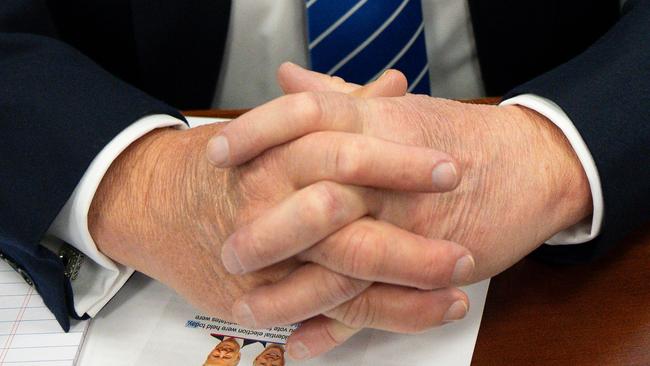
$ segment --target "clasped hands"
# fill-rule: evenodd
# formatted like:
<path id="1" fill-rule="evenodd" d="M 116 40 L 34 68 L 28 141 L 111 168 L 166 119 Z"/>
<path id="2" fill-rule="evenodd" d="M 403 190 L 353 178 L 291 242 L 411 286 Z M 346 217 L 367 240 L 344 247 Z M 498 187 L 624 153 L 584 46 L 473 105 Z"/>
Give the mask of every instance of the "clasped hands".
<path id="1" fill-rule="evenodd" d="M 184 131 L 158 130 L 137 141 L 114 162 L 95 195 L 89 215 L 89 229 L 101 252 L 167 284 L 196 306 L 209 313 L 254 328 L 298 322 L 303 324 L 289 339 L 286 350 L 295 360 L 313 357 L 336 347 L 364 327 L 407 333 L 419 332 L 465 316 L 470 305 L 467 296 L 455 286 L 476 282 L 505 270 L 554 234 L 582 220 L 591 213 L 590 189 L 580 164 L 563 135 L 544 117 L 524 108 L 471 105 L 407 93 L 404 75 L 393 70 L 363 87 L 286 64 L 279 69 L 280 84 L 287 95 L 248 112 L 226 126 L 213 125 Z"/>

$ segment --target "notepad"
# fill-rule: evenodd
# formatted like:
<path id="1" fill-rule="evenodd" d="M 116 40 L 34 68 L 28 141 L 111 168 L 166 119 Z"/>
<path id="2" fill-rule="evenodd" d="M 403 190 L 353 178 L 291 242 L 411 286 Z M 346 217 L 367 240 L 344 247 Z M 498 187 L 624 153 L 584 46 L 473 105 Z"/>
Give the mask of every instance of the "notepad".
<path id="1" fill-rule="evenodd" d="M 65 333 L 34 288 L 28 285 L 18 273 L 5 262 L 0 261 L 0 365 L 23 366 L 31 365 L 48 366 L 73 366 L 83 339 L 88 322 L 78 322 L 72 321 L 70 331 Z"/>
<path id="2" fill-rule="evenodd" d="M 79 358 L 79 366 L 198 366 L 203 364 L 209 352 L 225 337 L 240 337 L 237 327 L 215 329 L 214 325 L 225 324 L 202 316 L 203 312 L 196 310 L 166 286 L 137 272 L 93 320 Z M 470 299 L 471 309 L 464 320 L 417 335 L 403 335 L 373 330 L 363 331 L 330 353 L 305 362 L 286 361 L 285 366 L 429 366 L 433 365 L 456 366 L 470 366 L 489 284 L 487 280 L 464 288 Z M 242 343 L 241 361 L 238 366 L 253 366 L 252 359 L 261 352 L 269 340 L 263 333 L 262 337 L 246 335 Z M 283 343 L 283 340 L 272 340 L 273 343 Z M 246 345 L 252 339 L 259 342 Z M 205 326 L 195 326 L 201 322 Z"/>

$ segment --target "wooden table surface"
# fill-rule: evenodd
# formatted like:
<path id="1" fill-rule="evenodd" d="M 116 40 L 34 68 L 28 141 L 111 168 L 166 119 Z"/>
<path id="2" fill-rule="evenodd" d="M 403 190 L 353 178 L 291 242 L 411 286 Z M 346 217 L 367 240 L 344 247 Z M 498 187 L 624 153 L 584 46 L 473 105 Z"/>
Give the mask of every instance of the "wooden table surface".
<path id="1" fill-rule="evenodd" d="M 553 266 L 527 258 L 492 280 L 490 287 L 473 359 L 473 365 L 565 365 L 577 366 L 588 365 L 650 365 L 650 230 L 644 229 L 625 240 L 604 259 L 591 264 L 571 266 Z"/>
<path id="2" fill-rule="evenodd" d="M 604 259 L 590 264 L 569 266 L 556 266 L 526 258 L 508 270 L 492 279 L 472 363 L 476 366 L 500 365 L 568 365 L 572 366 L 633 365 L 650 366 L 650 223 L 624 241 Z M 187 115 L 232 118 L 240 114 L 242 110 L 192 111 Z M 480 102 L 495 102 L 492 98 Z"/>

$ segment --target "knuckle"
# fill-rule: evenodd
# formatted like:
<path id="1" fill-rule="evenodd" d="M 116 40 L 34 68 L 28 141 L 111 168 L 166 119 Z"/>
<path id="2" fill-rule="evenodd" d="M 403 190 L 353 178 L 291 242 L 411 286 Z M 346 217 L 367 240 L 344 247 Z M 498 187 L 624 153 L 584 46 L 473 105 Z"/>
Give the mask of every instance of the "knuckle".
<path id="1" fill-rule="evenodd" d="M 363 156 L 366 146 L 360 139 L 356 138 L 344 144 L 339 144 L 335 150 L 334 169 L 336 176 L 345 181 L 357 181 L 364 177 L 365 171 L 363 161 Z"/>
<path id="2" fill-rule="evenodd" d="M 307 219 L 314 218 L 321 219 L 325 219 L 329 222 L 340 222 L 345 214 L 345 204 L 337 185 L 331 182 L 323 181 L 311 186 L 310 193 L 306 196 L 308 197 L 304 202 L 303 217 Z"/>
<path id="3" fill-rule="evenodd" d="M 363 328 L 371 326 L 375 323 L 377 313 L 376 308 L 367 296 L 360 296 L 345 304 L 342 312 L 340 321 L 352 328 Z"/>
<path id="4" fill-rule="evenodd" d="M 357 280 L 331 272 L 324 272 L 324 277 L 321 283 L 326 284 L 321 288 L 326 292 L 321 295 L 322 302 L 328 304 L 339 304 L 348 300 L 356 296 L 364 289 L 366 285 L 365 281 Z"/>
<path id="5" fill-rule="evenodd" d="M 361 281 L 351 279 L 343 276 L 338 275 L 332 277 L 333 279 L 332 288 L 337 299 L 347 300 L 357 295 L 360 289 L 358 282 Z"/>
<path id="6" fill-rule="evenodd" d="M 324 111 L 322 107 L 322 103 L 320 98 L 315 92 L 303 92 L 288 96 L 293 99 L 289 104 L 300 112 L 300 116 L 303 121 L 307 121 L 309 125 L 320 126 Z"/>
<path id="7" fill-rule="evenodd" d="M 372 229 L 365 225 L 355 225 L 349 232 L 344 240 L 344 250 L 341 259 L 343 267 L 349 271 L 352 276 L 367 276 L 374 269 L 372 264 L 376 258 L 372 252 L 376 249 L 376 243 L 378 239 Z"/>
<path id="8" fill-rule="evenodd" d="M 321 339 L 328 341 L 328 343 L 334 347 L 336 347 L 344 343 L 346 339 L 346 338 L 340 336 L 337 332 L 332 329 L 331 324 L 332 323 L 329 323 L 322 327 L 322 335 Z"/>

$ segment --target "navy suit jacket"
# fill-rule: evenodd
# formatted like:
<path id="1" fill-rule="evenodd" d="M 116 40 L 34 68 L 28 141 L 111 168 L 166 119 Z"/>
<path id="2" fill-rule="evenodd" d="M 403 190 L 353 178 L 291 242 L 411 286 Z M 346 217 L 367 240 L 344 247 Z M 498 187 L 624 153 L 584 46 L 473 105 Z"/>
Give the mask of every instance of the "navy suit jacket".
<path id="1" fill-rule="evenodd" d="M 62 260 L 38 243 L 72 192 L 94 157 L 116 134 L 144 115 L 164 113 L 180 117 L 179 108 L 207 108 L 212 100 L 228 26 L 230 2 L 225 0 L 0 0 L 0 252 L 30 276 L 39 293 L 65 329 L 69 328 L 69 316 L 75 317 L 70 280 L 65 277 Z M 650 125 L 647 120 L 650 110 L 650 0 L 630 0 L 621 15 L 617 0 L 541 0 L 535 1 L 469 0 L 483 78 L 489 95 L 533 93 L 553 100 L 566 111 L 584 138 L 595 160 L 603 184 L 605 216 L 601 235 L 591 243 L 577 246 L 541 249 L 540 255 L 559 261 L 589 260 L 602 254 L 632 229 L 648 219 L 650 210 Z"/>

